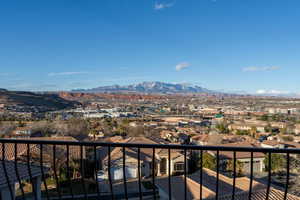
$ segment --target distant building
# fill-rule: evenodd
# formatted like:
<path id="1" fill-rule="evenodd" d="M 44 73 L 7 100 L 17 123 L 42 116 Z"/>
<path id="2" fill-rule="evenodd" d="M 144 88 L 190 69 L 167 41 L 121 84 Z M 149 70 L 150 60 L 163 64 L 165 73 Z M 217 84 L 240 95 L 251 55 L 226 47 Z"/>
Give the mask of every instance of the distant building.
<path id="1" fill-rule="evenodd" d="M 119 147 L 111 149 L 111 165 L 110 169 L 112 176 L 112 180 L 118 180 L 123 179 L 123 167 L 122 154 L 123 156 L 122 148 Z M 138 178 L 138 156 L 136 148 L 125 148 L 126 160 L 126 179 Z M 155 175 L 158 176 L 168 175 L 168 164 L 169 162 L 167 149 L 161 149 L 155 152 Z M 144 149 L 146 148 L 140 150 L 141 166 L 140 172 L 143 177 L 149 177 L 152 173 L 152 158 L 153 154 L 152 149 Z M 171 153 L 171 163 L 170 174 L 184 173 L 184 155 L 179 152 L 173 151 Z M 104 173 L 104 171 L 107 171 L 108 163 L 107 148 L 103 147 L 97 148 L 97 158 L 100 163 L 100 168 L 102 169 L 99 173 Z M 154 141 L 144 137 L 134 137 L 126 139 L 121 139 L 115 142 L 129 143 L 148 144 L 157 144 Z M 109 177 L 105 174 L 101 174 L 104 179 Z"/>
<path id="2" fill-rule="evenodd" d="M 22 138 L 25 137 L 30 137 L 32 133 L 32 131 L 30 127 L 17 127 L 12 133 L 12 137 Z"/>
<path id="3" fill-rule="evenodd" d="M 251 164 L 251 154 L 248 152 L 238 152 L 237 151 L 236 156 L 237 161 L 241 163 L 243 168 L 242 171 L 247 174 L 250 173 Z M 264 161 L 265 157 L 265 153 L 255 152 L 253 154 L 253 172 L 256 173 L 262 173 L 265 168 Z M 228 162 L 228 161 L 232 161 L 234 157 L 233 152 L 224 151 L 220 151 L 220 164 L 223 168 L 223 170 L 226 170 L 226 166 Z M 244 142 L 237 142 L 239 143 L 234 143 L 222 144 L 222 146 L 231 147 L 255 147 L 257 146 L 250 143 Z M 216 152 L 210 151 L 212 155 L 216 156 Z"/>
<path id="4" fill-rule="evenodd" d="M 295 127 L 294 132 L 297 136 L 298 135 L 300 134 L 300 124 L 296 124 Z"/>

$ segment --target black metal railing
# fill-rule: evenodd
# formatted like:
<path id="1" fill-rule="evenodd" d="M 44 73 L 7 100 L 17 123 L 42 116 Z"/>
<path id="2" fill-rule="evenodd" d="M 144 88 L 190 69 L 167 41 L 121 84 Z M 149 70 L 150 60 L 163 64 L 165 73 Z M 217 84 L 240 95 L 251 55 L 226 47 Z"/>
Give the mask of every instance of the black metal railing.
<path id="1" fill-rule="evenodd" d="M 257 192 L 261 192 L 260 188 L 254 188 L 254 183 L 258 182 L 254 176 L 254 153 L 262 153 L 266 155 L 267 175 L 261 185 L 264 185 L 263 199 L 269 199 L 271 195 L 274 196 L 276 190 L 277 199 L 287 199 L 295 196 L 289 193 L 291 155 L 300 155 L 300 149 L 284 149 L 262 148 L 183 145 L 147 144 L 89 142 L 65 141 L 51 141 L 27 139 L 0 139 L 1 147 L 1 164 L 0 191 L 3 199 L 128 199 L 132 198 L 141 199 L 213 199 L 252 199 Z M 249 186 L 248 190 L 242 190 L 237 187 L 238 182 L 237 165 L 237 154 L 242 152 L 249 152 L 250 172 L 247 176 L 249 180 Z M 279 154 L 284 156 L 286 165 L 281 167 L 285 172 L 285 183 L 283 189 L 272 185 L 272 163 L 272 154 Z M 232 152 L 232 181 L 230 194 L 222 192 L 225 186 L 220 183 L 224 174 L 222 168 L 222 152 Z M 215 180 L 213 189 L 205 185 L 209 181 L 205 179 L 206 162 L 203 154 L 208 152 L 215 157 L 213 176 Z M 184 159 L 183 174 L 175 175 L 171 174 L 173 169 L 172 152 L 176 152 Z M 157 152 L 166 151 L 165 176 L 158 176 L 157 159 Z M 192 170 L 189 169 L 191 157 L 196 151 L 198 167 L 195 171 L 199 172 L 197 179 L 192 179 Z M 190 179 L 198 188 L 198 198 L 191 197 Z M 183 184 L 180 198 L 175 184 Z M 136 167 L 130 168 L 137 176 L 128 173 L 129 163 Z M 149 154 L 142 153 L 145 149 L 153 152 Z M 204 195 L 209 189 L 213 195 Z M 112 168 L 120 169 L 116 175 Z M 172 182 L 177 177 L 181 182 Z M 160 184 L 166 179 L 166 185 Z M 144 164 L 149 161 L 149 168 Z M 120 147 L 120 151 L 114 150 Z M 119 175 L 119 180 L 115 177 Z"/>

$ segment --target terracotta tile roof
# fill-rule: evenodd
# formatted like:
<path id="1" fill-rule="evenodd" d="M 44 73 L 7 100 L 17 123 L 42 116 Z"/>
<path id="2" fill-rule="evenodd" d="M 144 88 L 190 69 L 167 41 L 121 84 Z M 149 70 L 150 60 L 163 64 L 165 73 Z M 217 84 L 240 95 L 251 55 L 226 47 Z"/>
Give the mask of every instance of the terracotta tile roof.
<path id="1" fill-rule="evenodd" d="M 41 140 L 46 141 L 44 140 L 51 141 L 79 141 L 73 137 L 69 136 L 59 136 L 57 137 L 38 137 L 28 138 L 28 140 Z M 80 146 L 69 145 L 69 153 L 70 159 L 80 159 Z M 67 157 L 67 146 L 65 145 L 56 145 L 57 155 L 61 159 L 66 159 Z M 43 145 L 43 152 L 47 154 L 51 157 L 52 157 L 53 145 Z M 37 145 L 31 152 L 35 153 L 36 155 L 40 155 L 40 145 Z M 85 152 L 85 148 L 83 148 L 83 158 L 85 158 L 86 157 Z"/>
<path id="2" fill-rule="evenodd" d="M 117 142 L 124 143 L 145 144 L 157 144 L 156 142 L 148 138 L 142 137 L 129 137 L 131 138 L 117 140 L 119 141 Z M 140 151 L 140 157 L 142 161 L 152 162 L 153 151 L 152 148 L 141 148 Z M 113 148 L 112 146 L 111 151 L 111 159 L 112 161 L 117 160 L 122 158 L 123 154 L 123 152 L 121 147 L 117 147 Z M 97 149 L 101 149 L 100 154 L 100 159 L 104 161 L 105 162 L 107 162 L 108 158 L 108 148 L 106 147 L 100 147 Z M 126 154 L 126 156 L 129 156 L 136 159 L 138 158 L 137 152 L 137 148 L 125 148 Z M 168 150 L 166 149 L 155 149 L 155 156 L 158 161 L 160 158 L 160 156 L 164 156 L 164 157 L 168 155 Z M 171 160 L 183 155 L 180 152 L 176 151 L 171 151 Z"/>
<path id="3" fill-rule="evenodd" d="M 8 160 L 4 161 L 5 167 L 11 184 L 15 183 L 18 181 L 16 172 L 15 167 L 15 162 L 13 161 L 6 161 Z M 28 179 L 30 178 L 29 173 L 27 165 L 22 163 L 17 163 L 17 169 L 21 180 Z M 7 186 L 7 180 L 5 175 L 4 177 L 4 174 L 3 161 L 0 161 L 0 175 L 1 173 L 0 180 L 0 188 L 4 186 Z M 30 167 L 32 175 L 32 177 L 40 176 L 41 174 L 41 170 L 40 166 L 31 165 Z M 44 168 L 44 172 L 46 173 L 47 169 Z"/>
<path id="4" fill-rule="evenodd" d="M 253 144 L 246 142 L 240 142 L 236 143 L 230 143 L 218 145 L 215 146 L 233 147 L 258 147 L 254 144 Z M 249 152 L 236 152 L 236 158 L 239 159 L 251 158 L 251 153 Z M 228 159 L 233 159 L 233 152 L 231 151 L 219 151 L 221 159 L 222 157 Z M 260 152 L 254 152 L 253 155 L 254 158 L 264 158 L 265 156 L 265 154 Z M 213 152 L 214 154 L 216 153 L 214 152 Z"/>
<path id="5" fill-rule="evenodd" d="M 172 199 L 175 200 L 180 200 L 185 199 L 184 196 L 184 177 L 182 176 L 172 176 L 171 179 L 171 183 Z M 187 178 L 187 199 L 200 199 L 200 184 L 189 178 Z M 161 189 L 167 194 L 168 194 L 168 179 L 167 177 L 163 177 L 161 178 L 157 178 L 156 181 L 156 185 Z M 209 198 L 214 196 L 215 192 L 204 187 L 202 188 L 203 194 L 203 199 Z"/>
<path id="6" fill-rule="evenodd" d="M 210 200 L 215 200 L 216 178 L 216 172 L 205 168 L 203 170 L 203 199 Z M 232 200 L 232 195 L 233 179 L 225 176 L 219 173 L 219 200 Z M 188 199 L 200 199 L 200 189 L 201 185 L 199 183 L 200 173 L 198 172 L 188 176 L 187 179 L 187 190 Z M 248 199 L 250 182 L 250 179 L 246 177 L 236 178 L 236 192 L 235 199 L 240 200 Z M 184 199 L 184 181 L 182 176 L 171 177 L 172 185 L 172 189 L 173 199 L 177 200 Z M 252 200 L 265 200 L 266 194 L 266 190 L 267 186 L 254 180 L 253 179 L 252 194 Z M 285 193 L 272 187 L 271 186 L 269 199 L 274 200 L 283 199 Z M 164 178 L 158 178 L 156 182 L 158 186 L 162 189 L 167 193 L 168 191 L 168 177 Z M 288 194 L 287 199 L 290 200 L 300 200 L 300 198 L 290 194 Z"/>
<path id="7" fill-rule="evenodd" d="M 15 156 L 15 144 L 13 143 L 1 143 L 4 144 L 5 152 L 5 159 L 8 160 L 14 160 Z M 17 155 L 18 157 L 27 153 L 27 145 L 25 144 L 16 144 L 17 146 Z M 34 151 L 37 147 L 37 145 L 30 145 L 30 151 Z M 3 152 L 2 151 L 2 145 L 0 145 L 0 158 L 2 159 Z"/>
<path id="8" fill-rule="evenodd" d="M 23 140 L 40 140 L 61 141 L 78 141 L 74 138 L 65 136 L 67 137 L 42 137 L 26 138 L 21 139 Z M 15 156 L 15 144 L 11 143 L 5 143 L 5 159 L 8 160 L 14 160 Z M 17 144 L 17 155 L 18 159 L 21 158 L 26 159 L 27 153 L 27 144 Z M 80 159 L 80 147 L 78 146 L 73 146 L 71 145 L 69 149 L 70 151 L 70 159 Z M 37 156 L 35 157 L 39 158 L 40 152 L 40 145 L 32 144 L 29 145 L 30 151 L 30 153 L 32 157 Z M 58 158 L 62 159 L 66 159 L 66 149 L 67 149 L 66 145 L 57 145 L 57 154 Z M 43 145 L 43 150 L 45 158 L 46 157 L 52 157 L 52 149 L 53 145 Z M 0 144 L 0 158 L 2 158 L 2 147 Z M 83 148 L 83 155 L 85 159 L 85 148 Z"/>
<path id="9" fill-rule="evenodd" d="M 281 144 L 277 141 L 275 140 L 266 140 L 261 143 L 263 144 L 270 145 L 271 146 L 275 146 Z"/>
<path id="10" fill-rule="evenodd" d="M 277 200 L 284 199 L 284 192 L 283 192 L 272 187 L 270 189 L 269 196 L 268 200 Z M 259 189 L 261 190 L 256 190 L 252 192 L 251 199 L 254 200 L 265 200 L 266 198 L 266 189 Z M 249 195 L 249 194 L 248 190 L 247 192 L 243 192 L 237 193 L 236 194 L 234 199 L 239 200 L 241 200 L 248 199 Z M 232 198 L 232 194 L 227 194 L 229 195 L 219 196 L 218 200 L 231 200 Z M 287 200 L 300 200 L 300 197 L 295 196 L 290 194 L 287 194 Z M 215 196 L 214 198 L 209 198 L 206 200 L 215 200 Z"/>

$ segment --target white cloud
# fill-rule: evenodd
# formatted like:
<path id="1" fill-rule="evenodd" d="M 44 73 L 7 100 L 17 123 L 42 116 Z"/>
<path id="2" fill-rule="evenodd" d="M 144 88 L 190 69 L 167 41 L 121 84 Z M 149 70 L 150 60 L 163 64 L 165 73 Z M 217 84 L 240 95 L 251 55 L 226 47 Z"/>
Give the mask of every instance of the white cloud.
<path id="1" fill-rule="evenodd" d="M 88 74 L 88 72 L 58 72 L 54 73 L 49 73 L 48 76 L 62 76 L 77 75 L 84 74 Z"/>
<path id="2" fill-rule="evenodd" d="M 266 94 L 268 92 L 266 90 L 260 89 L 261 90 L 257 90 L 256 93 L 259 94 Z"/>
<path id="3" fill-rule="evenodd" d="M 274 71 L 280 69 L 280 67 L 274 66 L 268 66 L 262 67 L 253 66 L 249 67 L 243 68 L 243 71 L 246 72 L 250 72 L 265 71 Z"/>
<path id="4" fill-rule="evenodd" d="M 170 8 L 170 7 L 174 6 L 174 2 L 172 3 L 161 3 L 155 2 L 154 6 L 154 10 L 162 10 L 166 8 Z"/>
<path id="5" fill-rule="evenodd" d="M 180 71 L 185 68 L 189 67 L 191 65 L 187 62 L 183 62 L 178 64 L 175 66 L 176 71 Z"/>
<path id="6" fill-rule="evenodd" d="M 288 91 L 274 90 L 275 89 L 271 90 L 259 89 L 261 90 L 257 90 L 256 93 L 256 94 L 263 95 L 267 94 L 268 95 L 286 95 L 292 93 Z"/>

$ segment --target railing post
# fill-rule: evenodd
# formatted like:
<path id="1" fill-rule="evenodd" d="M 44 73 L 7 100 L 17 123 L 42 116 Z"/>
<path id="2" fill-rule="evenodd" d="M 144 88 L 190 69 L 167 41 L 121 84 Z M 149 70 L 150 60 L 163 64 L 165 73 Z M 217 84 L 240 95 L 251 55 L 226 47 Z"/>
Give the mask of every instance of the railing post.
<path id="1" fill-rule="evenodd" d="M 13 192 L 11 195 L 9 187 L 13 191 L 15 191 L 15 186 L 16 185 L 12 184 L 8 187 L 2 188 L 0 189 L 1 197 L 0 199 L 5 200 L 13 199 L 14 200 L 15 198 L 15 193 Z"/>
<path id="2" fill-rule="evenodd" d="M 137 149 L 138 183 L 140 187 L 136 187 L 136 193 L 139 189 L 139 193 L 135 194 L 137 198 L 143 199 L 143 191 L 141 185 L 142 175 L 141 154 L 146 168 L 150 162 L 152 167 L 149 171 L 153 173 L 147 174 L 150 183 L 152 177 L 153 190 L 144 192 L 145 198 L 151 195 L 153 199 L 158 198 L 158 189 L 154 187 L 156 182 L 160 185 L 160 177 L 155 177 L 160 173 L 159 158 L 160 149 L 168 150 L 167 154 L 168 158 L 168 163 L 166 163 L 166 170 L 168 177 L 166 177 L 168 186 L 164 188 L 166 193 L 165 196 L 169 195 L 169 200 L 173 196 L 176 188 L 172 186 L 172 179 L 176 184 L 176 178 L 171 176 L 173 168 L 172 157 L 172 150 L 182 150 L 180 156 L 184 156 L 184 184 L 180 189 L 184 190 L 184 199 L 189 197 L 189 189 L 188 162 L 189 160 L 187 156 L 192 155 L 193 151 L 200 150 L 200 181 L 198 177 L 196 178 L 200 188 L 200 199 L 204 198 L 202 187 L 202 183 L 206 184 L 205 173 L 203 169 L 203 152 L 210 150 L 216 153 L 216 171 L 215 175 L 216 181 L 213 187 L 215 187 L 215 198 L 218 199 L 224 194 L 222 184 L 223 175 L 222 174 L 222 152 L 233 152 L 233 171 L 232 194 L 231 199 L 235 199 L 235 194 L 240 194 L 240 189 L 236 188 L 236 184 L 238 173 L 237 153 L 244 152 L 251 152 L 250 178 L 249 193 L 248 199 L 251 199 L 251 193 L 253 192 L 253 199 L 256 191 L 251 191 L 254 179 L 253 174 L 254 170 L 253 164 L 255 152 L 262 152 L 268 155 L 268 181 L 266 191 L 266 199 L 272 198 L 272 154 L 281 154 L 286 153 L 287 162 L 286 165 L 286 184 L 284 193 L 281 193 L 284 199 L 289 198 L 288 190 L 290 174 L 290 158 L 290 154 L 300 154 L 300 149 L 268 149 L 254 148 L 252 149 L 235 147 L 231 148 L 212 146 L 184 146 L 141 144 L 95 143 L 80 142 L 76 143 L 57 143 L 53 141 L 22 141 L 21 144 L 27 144 L 23 155 L 24 160 L 27 161 L 27 166 L 21 163 L 21 155 L 17 155 L 18 146 L 17 148 L 18 141 L 12 141 L 15 146 L 15 156 L 13 160 L 7 161 L 5 155 L 7 141 L 0 139 L 0 144 L 2 140 L 2 151 L 3 179 L 6 179 L 7 185 L 4 189 L 0 189 L 0 199 L 4 200 L 9 199 L 15 199 L 15 191 L 16 183 L 30 178 L 36 200 L 42 199 L 41 189 L 43 181 L 49 176 L 45 174 L 53 172 L 55 180 L 57 193 L 59 195 L 54 198 L 60 198 L 64 195 L 62 199 L 71 197 L 67 189 L 68 194 L 66 194 L 66 189 L 71 188 L 69 184 L 63 184 L 58 173 L 62 165 L 57 161 L 66 155 L 62 150 L 66 150 L 67 154 L 66 158 L 67 178 L 70 182 L 70 168 L 69 164 L 70 160 L 69 156 L 70 152 L 69 145 L 80 147 L 80 166 L 78 167 L 81 174 L 82 186 L 85 190 L 78 195 L 76 191 L 76 199 L 79 195 L 82 197 L 92 196 L 85 187 L 89 177 L 90 173 L 88 173 L 89 165 L 85 168 L 85 160 L 84 152 L 86 146 L 94 147 L 93 158 L 95 162 L 94 170 L 96 175 L 98 168 L 95 163 L 99 160 L 96 156 L 96 146 L 101 146 L 108 147 L 108 163 L 107 167 L 109 176 L 108 184 L 110 184 L 111 194 L 111 199 L 118 199 L 120 194 L 113 195 L 113 186 L 114 180 L 110 168 L 118 164 L 115 159 L 115 154 L 111 154 L 111 148 L 120 147 L 123 151 L 123 179 L 125 199 L 132 198 L 133 194 L 129 193 L 127 180 L 132 176 L 127 171 L 126 164 L 131 166 L 131 148 Z M 152 156 L 152 161 L 144 160 L 144 155 L 140 151 L 141 147 L 150 149 L 150 160 Z M 36 155 L 34 149 L 32 148 L 34 144 L 40 144 L 40 157 Z M 16 178 L 14 179 L 10 175 L 12 169 L 10 164 L 16 172 Z M 46 167 L 48 163 L 52 165 L 53 171 L 48 172 Z M 25 170 L 29 177 L 24 178 L 24 174 L 21 167 L 23 165 L 25 166 Z M 30 162 L 36 162 L 36 158 L 40 158 L 40 165 L 37 166 Z M 51 158 L 51 149 L 47 151 L 46 145 L 53 145 Z M 49 158 L 45 156 L 45 161 L 43 155 L 49 152 Z M 118 191 L 118 183 L 116 182 L 115 192 Z M 18 168 L 20 168 L 20 172 L 22 176 L 18 177 Z M 59 148 L 65 144 L 67 148 Z M 37 174 L 37 168 L 42 172 Z M 67 185 L 63 189 L 61 185 Z M 56 195 L 52 192 L 52 197 Z M 10 163 L 14 161 L 15 159 L 15 163 Z M 13 195 L 9 194 L 13 192 Z"/>
<path id="3" fill-rule="evenodd" d="M 2 164 L 3 170 L 7 184 L 7 188 L 4 188 L 2 192 L 1 190 L 1 197 L 2 195 L 9 198 L 2 198 L 2 200 L 5 199 L 5 200 L 10 198 L 10 199 L 14 200 L 15 198 L 15 184 L 11 184 L 8 174 L 8 172 L 6 168 L 5 149 L 6 151 L 5 147 L 5 143 L 2 143 Z M 9 197 L 7 196 L 5 195 L 9 195 Z M 8 191 L 5 191 L 6 190 Z"/>
<path id="4" fill-rule="evenodd" d="M 36 194 L 36 198 L 37 200 L 41 200 L 42 199 L 41 196 L 41 176 L 38 176 L 33 178 L 33 184 L 32 182 L 34 189 L 35 187 L 36 192 L 35 190 Z"/>

